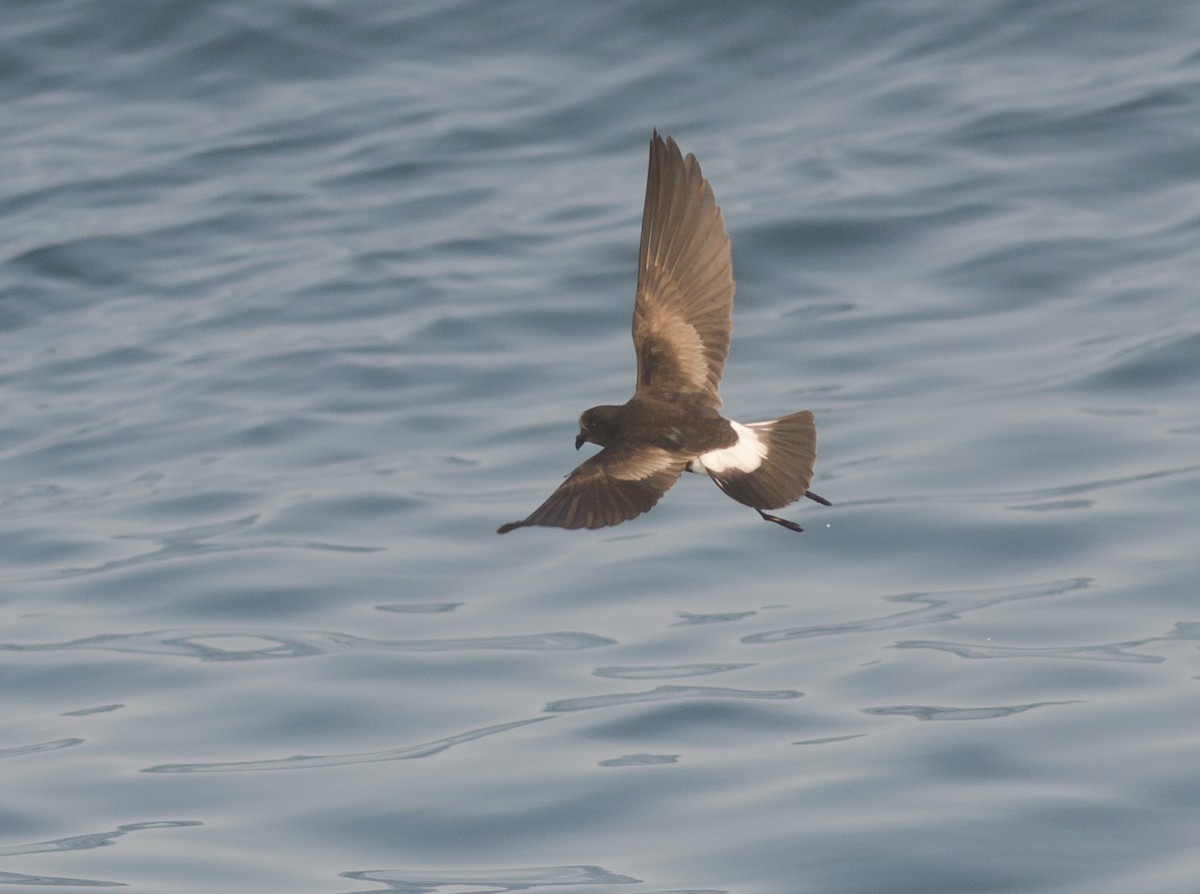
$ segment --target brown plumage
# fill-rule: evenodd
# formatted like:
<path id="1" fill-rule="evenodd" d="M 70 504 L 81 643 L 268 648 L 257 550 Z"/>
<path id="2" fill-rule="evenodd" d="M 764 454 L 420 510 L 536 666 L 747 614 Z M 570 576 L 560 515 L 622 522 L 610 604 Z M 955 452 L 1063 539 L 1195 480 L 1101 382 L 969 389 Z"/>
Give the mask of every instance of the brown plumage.
<path id="1" fill-rule="evenodd" d="M 686 392 L 711 410 L 721 408 L 718 389 L 728 354 L 732 324 L 732 304 L 735 287 L 732 271 L 731 249 L 722 214 L 693 154 L 683 158 L 673 139 L 662 139 L 656 131 L 652 140 L 639 257 L 639 273 L 632 332 L 637 355 L 636 395 L 647 393 L 669 396 Z"/>
<path id="2" fill-rule="evenodd" d="M 535 525 L 593 529 L 617 524 L 650 510 L 685 470 L 706 473 L 732 498 L 757 510 L 763 518 L 799 532 L 797 524 L 765 513 L 806 496 L 827 506 L 829 502 L 808 491 L 816 455 L 816 429 L 810 411 L 745 426 L 721 418 L 718 390 L 729 348 L 734 290 L 730 245 L 722 214 L 693 154 L 683 157 L 674 140 L 654 133 L 651 143 L 632 334 L 637 356 L 637 379 L 633 397 L 623 406 L 596 406 L 582 413 L 576 447 L 591 441 L 604 449 L 578 466 L 541 506 L 525 519 L 500 526 L 498 533 Z"/>

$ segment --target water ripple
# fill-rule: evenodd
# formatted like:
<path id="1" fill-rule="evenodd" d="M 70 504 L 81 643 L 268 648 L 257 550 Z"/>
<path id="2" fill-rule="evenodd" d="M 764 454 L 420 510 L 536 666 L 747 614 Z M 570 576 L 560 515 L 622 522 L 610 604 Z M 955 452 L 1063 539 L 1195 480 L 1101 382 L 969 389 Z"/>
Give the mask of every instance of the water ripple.
<path id="1" fill-rule="evenodd" d="M 118 710 L 126 706 L 120 703 L 114 703 L 79 709 L 71 711 L 63 712 L 61 716 L 87 716 L 100 713 L 107 713 Z"/>
<path id="2" fill-rule="evenodd" d="M 669 666 L 616 666 L 598 667 L 593 672 L 596 676 L 626 679 L 665 679 L 718 674 L 755 666 L 753 663 L 704 664 L 706 663 Z"/>
<path id="3" fill-rule="evenodd" d="M 156 821 L 120 825 L 115 830 L 72 836 L 27 844 L 0 847 L 0 857 L 22 856 L 69 851 L 84 850 L 112 845 L 116 839 L 132 832 L 150 829 L 202 826 L 202 822 L 189 820 L 174 821 Z M 0 872 L 0 884 L 36 886 L 41 887 L 109 887 L 126 886 L 125 882 L 25 874 L 16 872 Z"/>
<path id="4" fill-rule="evenodd" d="M 111 845 L 116 839 L 132 832 L 153 829 L 191 827 L 205 825 L 201 822 L 192 820 L 178 820 L 176 821 L 154 821 L 119 825 L 115 830 L 72 836 L 27 844 L 0 847 L 0 857 L 5 857 L 78 850 L 83 850 Z"/>
<path id="5" fill-rule="evenodd" d="M 1153 643 L 1166 642 L 1189 641 L 1200 639 L 1200 622 L 1178 622 L 1164 635 L 1114 643 L 1079 646 L 1039 647 L 999 646 L 937 641 L 901 641 L 894 644 L 891 648 L 906 649 L 925 648 L 949 652 L 970 659 L 1013 658 L 1038 658 L 1146 663 L 1161 663 L 1167 660 L 1163 656 L 1132 653 L 1125 650 L 1140 648 Z"/>
<path id="6" fill-rule="evenodd" d="M 676 613 L 681 619 L 670 626 L 689 626 L 738 621 L 756 614 L 756 611 L 732 612 L 704 614 L 695 614 L 683 612 Z"/>
<path id="7" fill-rule="evenodd" d="M 248 529 L 259 520 L 256 514 L 232 521 L 185 528 L 152 536 L 136 535 L 114 535 L 113 540 L 148 541 L 159 543 L 160 548 L 126 557 L 90 565 L 55 569 L 32 576 L 13 576 L 1 578 L 10 581 L 42 581 L 68 579 L 132 568 L 151 563 L 178 558 L 266 549 L 297 549 L 327 552 L 370 553 L 383 551 L 383 547 L 340 544 L 303 539 L 277 538 L 264 538 L 239 541 L 235 543 L 211 542 L 214 538 Z"/>
<path id="8" fill-rule="evenodd" d="M 534 717 L 481 728 L 421 744 L 374 752 L 326 755 L 296 755 L 285 758 L 227 762 L 163 764 L 144 768 L 143 773 L 193 773 L 314 769 L 428 757 L 459 744 L 551 719 L 551 717 Z"/>
<path id="9" fill-rule="evenodd" d="M 1124 475 L 1116 475 L 1073 483 L 1034 490 L 959 495 L 958 499 L 965 499 L 971 502 L 1009 502 L 1015 500 L 1038 501 L 1100 491 L 1132 484 L 1191 475 L 1200 469 L 1200 465 L 1193 464 Z M 1011 505 L 1011 509 L 1043 509 L 1048 507 L 1044 504 L 1037 503 L 1028 505 Z"/>
<path id="10" fill-rule="evenodd" d="M 923 592 L 885 597 L 888 601 L 920 604 L 919 608 L 878 617 L 830 625 L 817 625 L 768 631 L 743 637 L 741 641 L 748 644 L 772 643 L 811 637 L 897 629 L 957 619 L 966 613 L 1019 600 L 1055 596 L 1090 586 L 1093 581 L 1089 578 L 1074 578 L 1021 586 L 938 592 Z"/>
<path id="11" fill-rule="evenodd" d="M 814 745 L 838 743 L 864 737 L 868 734 L 862 733 L 817 738 L 793 742 L 794 745 Z"/>
<path id="12" fill-rule="evenodd" d="M 85 740 L 80 738 L 65 738 L 4 749 L 0 749 L 0 758 L 5 758 L 61 749 L 83 744 Z"/>
<path id="13" fill-rule="evenodd" d="M 1161 656 L 1126 653 L 1123 649 L 1154 640 L 1144 640 L 1134 643 L 1119 643 L 1103 645 L 1063 647 L 1010 647 L 934 641 L 904 641 L 896 643 L 891 647 L 901 649 L 930 649 L 948 652 L 970 659 L 1015 658 L 1039 658 L 1151 663 L 1160 663 L 1167 660 Z"/>
<path id="14" fill-rule="evenodd" d="M 599 761 L 598 765 L 604 767 L 645 766 L 678 763 L 680 755 L 674 754 L 655 754 L 642 753 L 626 755 L 616 758 Z"/>
<path id="15" fill-rule="evenodd" d="M 126 883 L 120 882 L 78 878 L 37 875 L 30 875 L 14 872 L 0 872 L 0 884 L 19 885 L 43 887 L 57 886 L 62 887 L 107 887 L 126 886 Z"/>
<path id="16" fill-rule="evenodd" d="M 366 651 L 439 652 L 490 650 L 545 651 L 577 650 L 617 644 L 614 640 L 588 633 L 570 632 L 501 636 L 397 640 L 371 639 L 350 634 L 321 631 L 280 632 L 267 630 L 240 630 L 196 629 L 192 630 L 161 630 L 127 634 L 102 634 L 68 641 L 44 643 L 0 643 L 0 651 L 19 652 L 46 652 L 76 650 L 96 650 L 125 653 L 197 658 L 208 661 L 240 661 L 307 657 L 353 650 Z"/>
<path id="17" fill-rule="evenodd" d="M 421 614 L 436 614 L 452 612 L 466 603 L 460 602 L 431 602 L 429 603 L 389 604 L 383 604 L 376 606 L 376 610 L 387 612 Z"/>
<path id="18" fill-rule="evenodd" d="M 802 697 L 804 693 L 794 690 L 761 691 L 714 687 L 661 686 L 647 692 L 614 694 L 557 700 L 547 704 L 545 710 L 551 712 L 568 712 L 640 703 L 695 698 L 781 699 L 786 699 Z"/>
<path id="19" fill-rule="evenodd" d="M 520 891 L 538 887 L 634 884 L 640 883 L 639 879 L 612 873 L 597 866 L 577 865 L 506 869 L 424 871 L 397 869 L 348 872 L 340 873 L 341 877 L 383 883 L 402 894 L 428 894 L 444 888 L 461 888 L 466 886 L 498 891 Z"/>
<path id="20" fill-rule="evenodd" d="M 1079 704 L 1078 700 L 1070 701 L 1050 701 L 1008 706 L 968 707 L 954 707 L 915 705 L 905 705 L 870 708 L 862 709 L 863 713 L 882 716 L 891 715 L 910 716 L 922 721 L 935 720 L 975 720 L 1000 718 L 1010 716 L 1044 706 Z"/>

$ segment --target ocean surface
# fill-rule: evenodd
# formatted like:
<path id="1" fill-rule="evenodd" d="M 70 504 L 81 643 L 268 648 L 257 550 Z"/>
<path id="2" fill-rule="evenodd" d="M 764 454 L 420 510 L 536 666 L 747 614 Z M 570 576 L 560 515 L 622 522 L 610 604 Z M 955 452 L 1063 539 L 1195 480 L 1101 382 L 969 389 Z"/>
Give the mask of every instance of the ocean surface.
<path id="1" fill-rule="evenodd" d="M 0 884 L 13 891 L 121 886 L 132 892 L 679 894 L 1194 894 L 1200 887 L 1200 15 L 1196 0 L 766 3 L 417 0 L 100 3 L 16 0 L 0 18 Z M 494 530 L 529 513 L 580 460 L 572 445 L 580 410 L 630 396 L 634 373 L 630 328 L 648 141 L 655 127 L 698 156 L 727 218 L 738 284 L 733 345 L 722 390 L 727 415 L 745 422 L 812 408 L 821 438 L 815 490 L 835 504 L 788 507 L 804 534 L 769 525 L 698 476 L 685 476 L 650 514 L 606 531 Z"/>

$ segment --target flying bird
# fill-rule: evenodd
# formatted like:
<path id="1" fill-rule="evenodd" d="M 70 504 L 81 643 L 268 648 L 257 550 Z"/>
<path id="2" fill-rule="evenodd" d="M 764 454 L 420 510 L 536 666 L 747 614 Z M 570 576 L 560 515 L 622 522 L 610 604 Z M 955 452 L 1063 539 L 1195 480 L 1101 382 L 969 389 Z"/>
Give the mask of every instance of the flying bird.
<path id="1" fill-rule="evenodd" d="M 597 405 L 580 415 L 576 450 L 588 441 L 603 449 L 585 461 L 527 518 L 500 526 L 500 534 L 528 525 L 592 529 L 619 524 L 650 510 L 685 471 L 706 474 L 731 498 L 758 511 L 762 518 L 796 532 L 803 530 L 795 522 L 767 513 L 806 497 L 829 507 L 830 502 L 809 490 L 816 456 L 816 427 L 810 410 L 746 425 L 721 417 L 718 388 L 729 350 L 734 289 L 730 245 L 722 213 L 694 155 L 683 156 L 674 140 L 652 133 L 632 334 L 638 361 L 634 396 L 623 405 Z"/>

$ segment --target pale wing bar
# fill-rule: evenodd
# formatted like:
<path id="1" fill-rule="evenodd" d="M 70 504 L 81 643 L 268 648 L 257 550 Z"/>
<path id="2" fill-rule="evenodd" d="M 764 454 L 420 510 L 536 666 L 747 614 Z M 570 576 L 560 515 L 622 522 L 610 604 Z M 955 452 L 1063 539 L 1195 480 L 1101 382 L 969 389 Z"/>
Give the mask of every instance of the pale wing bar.
<path id="1" fill-rule="evenodd" d="M 638 388 L 668 393 L 703 392 L 710 407 L 721 406 L 717 391 L 729 349 L 734 288 L 730 247 L 724 221 L 709 184 L 692 154 L 684 158 L 674 141 L 655 133 L 652 141 L 639 261 L 639 282 L 633 322 L 633 337 L 638 356 Z"/>
<path id="2" fill-rule="evenodd" d="M 635 448 L 611 447 L 603 450 L 577 467 L 546 501 L 524 520 L 503 525 L 497 531 L 502 534 L 523 526 L 544 526 L 593 529 L 618 524 L 648 511 L 679 478 L 687 459 L 658 448 Z"/>

